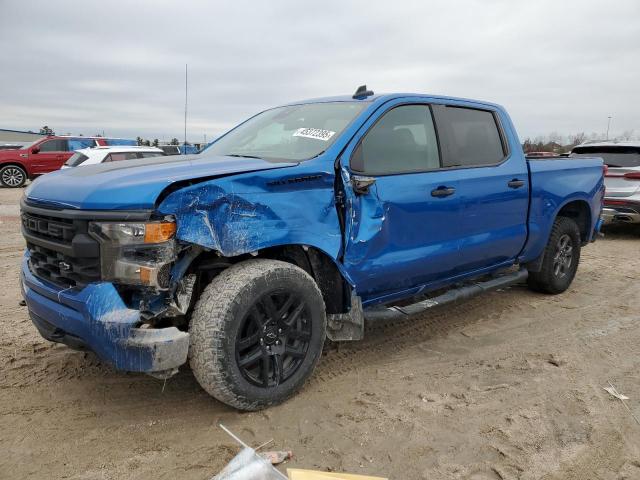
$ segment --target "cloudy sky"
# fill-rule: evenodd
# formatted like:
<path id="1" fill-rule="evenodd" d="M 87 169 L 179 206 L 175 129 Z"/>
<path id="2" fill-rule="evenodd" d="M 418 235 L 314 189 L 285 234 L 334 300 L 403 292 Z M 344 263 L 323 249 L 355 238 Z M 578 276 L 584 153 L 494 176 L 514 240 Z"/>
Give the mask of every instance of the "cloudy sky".
<path id="1" fill-rule="evenodd" d="M 509 109 L 521 137 L 551 133 L 605 132 L 609 114 L 613 134 L 633 130 L 640 137 L 640 0 L 537 0 L 363 1 L 242 1 L 224 2 L 151 0 L 145 1 L 64 1 L 0 0 L 0 128 L 37 129 L 46 123 L 58 133 L 77 133 L 166 139 L 183 136 L 184 67 L 189 64 L 189 108 L 188 137 L 191 141 L 214 137 L 251 114 L 269 106 L 303 98 L 352 93 L 363 82 L 376 92 L 422 92 L 483 99 L 501 103 Z"/>

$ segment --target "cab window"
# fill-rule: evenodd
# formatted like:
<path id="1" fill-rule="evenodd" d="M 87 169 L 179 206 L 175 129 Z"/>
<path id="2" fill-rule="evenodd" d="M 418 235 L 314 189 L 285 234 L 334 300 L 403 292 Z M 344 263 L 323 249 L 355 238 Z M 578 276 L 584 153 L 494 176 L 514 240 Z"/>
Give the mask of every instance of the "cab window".
<path id="1" fill-rule="evenodd" d="M 38 146 L 40 153 L 55 152 L 62 152 L 67 151 L 67 140 L 55 139 L 57 140 L 49 140 L 42 143 Z"/>
<path id="2" fill-rule="evenodd" d="M 353 170 L 372 175 L 382 175 L 426 171 L 440 168 L 440 161 L 436 134 L 430 108 L 426 105 L 403 105 L 394 108 L 384 114 L 372 128 L 367 132 L 354 152 L 350 165 Z"/>
<path id="3" fill-rule="evenodd" d="M 506 156 L 506 149 L 494 113 L 490 111 L 478 109 L 453 106 L 447 106 L 436 109 L 436 117 L 439 129 L 443 134 L 446 147 L 446 152 L 443 163 L 445 167 L 467 167 L 499 164 Z"/>

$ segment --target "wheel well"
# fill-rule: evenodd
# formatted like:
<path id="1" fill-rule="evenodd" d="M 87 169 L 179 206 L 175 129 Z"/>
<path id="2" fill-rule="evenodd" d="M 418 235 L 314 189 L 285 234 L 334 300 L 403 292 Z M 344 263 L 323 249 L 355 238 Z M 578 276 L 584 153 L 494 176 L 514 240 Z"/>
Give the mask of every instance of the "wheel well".
<path id="1" fill-rule="evenodd" d="M 10 161 L 0 164 L 0 169 L 1 169 L 7 166 L 15 166 L 20 168 L 25 171 L 25 173 L 28 177 L 28 172 L 25 166 L 22 164 L 16 161 Z"/>
<path id="2" fill-rule="evenodd" d="M 580 200 L 576 200 L 564 205 L 558 213 L 558 216 L 568 217 L 574 220 L 578 226 L 580 233 L 582 242 L 584 243 L 589 242 L 591 221 L 591 215 L 589 206 L 587 202 Z"/>
<path id="3" fill-rule="evenodd" d="M 327 314 L 346 313 L 349 309 L 351 298 L 351 290 L 349 285 L 342 276 L 333 259 L 317 248 L 298 245 L 284 245 L 261 250 L 255 255 L 243 255 L 236 257 L 221 257 L 207 253 L 201 255 L 192 262 L 191 269 L 206 274 L 201 277 L 199 289 L 203 289 L 216 275 L 233 264 L 252 258 L 262 258 L 282 261 L 296 265 L 313 277 L 322 293 L 325 304 Z"/>

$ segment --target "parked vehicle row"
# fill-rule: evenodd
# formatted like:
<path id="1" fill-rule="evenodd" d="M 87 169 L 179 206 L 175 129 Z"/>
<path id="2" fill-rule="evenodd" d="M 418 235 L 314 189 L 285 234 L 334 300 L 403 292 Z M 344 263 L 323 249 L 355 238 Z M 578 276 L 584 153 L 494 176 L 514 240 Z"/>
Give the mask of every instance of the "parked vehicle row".
<path id="1" fill-rule="evenodd" d="M 28 180 L 32 180 L 41 175 L 61 169 L 63 165 L 72 166 L 79 165 L 88 159 L 78 160 L 84 156 L 92 160 L 87 164 L 99 163 L 116 157 L 105 157 L 99 162 L 95 160 L 99 155 L 89 154 L 88 150 L 97 147 L 138 147 L 137 141 L 128 139 L 97 137 L 48 136 L 31 143 L 10 143 L 0 146 L 0 186 L 12 188 L 22 187 Z M 190 153 L 197 153 L 196 148 L 190 145 L 161 145 L 157 147 L 143 147 L 150 149 L 145 152 L 159 152 L 163 155 L 182 155 Z M 141 156 L 125 155 L 117 156 L 118 159 L 125 158 L 147 158 L 146 154 Z M 120 151 L 121 154 L 140 152 L 134 148 L 130 151 Z M 71 156 L 75 158 L 69 163 Z"/>
<path id="2" fill-rule="evenodd" d="M 18 148 L 0 150 L 0 186 L 15 188 L 23 186 L 29 178 L 31 180 L 41 175 L 54 171 L 59 170 L 62 166 L 77 150 L 102 146 L 137 144 L 135 140 L 117 139 L 98 137 L 48 136 Z"/>
<path id="3" fill-rule="evenodd" d="M 572 150 L 571 156 L 579 158 L 584 157 L 602 157 L 608 170 L 605 176 L 606 193 L 604 202 L 605 204 L 602 215 L 605 223 L 631 223 L 640 224 L 640 142 L 604 142 L 581 145 Z"/>
<path id="4" fill-rule="evenodd" d="M 45 338 L 77 348 L 88 348 L 117 368 L 167 378 L 188 361 L 201 387 L 219 400 L 240 409 L 254 410 L 284 401 L 301 387 L 317 365 L 326 337 L 334 341 L 361 340 L 366 320 L 398 318 L 525 280 L 533 290 L 553 294 L 567 290 L 577 272 L 581 249 L 597 238 L 604 195 L 602 158 L 526 159 L 511 120 L 503 107 L 485 102 L 418 94 L 376 95 L 362 87 L 354 95 L 298 102 L 263 111 L 222 136 L 199 155 L 145 158 L 70 169 L 46 175 L 28 187 L 21 205 L 22 230 L 27 246 L 21 270 L 21 286 L 33 323 Z"/>

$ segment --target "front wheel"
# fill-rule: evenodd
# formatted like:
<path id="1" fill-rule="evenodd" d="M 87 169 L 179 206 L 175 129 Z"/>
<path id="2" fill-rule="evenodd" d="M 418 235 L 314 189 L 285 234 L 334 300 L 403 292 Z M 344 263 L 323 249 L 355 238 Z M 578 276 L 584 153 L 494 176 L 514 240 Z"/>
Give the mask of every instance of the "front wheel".
<path id="1" fill-rule="evenodd" d="M 25 184 L 27 179 L 27 175 L 25 171 L 22 167 L 15 165 L 6 165 L 0 169 L 0 184 L 4 187 L 13 188 L 17 188 L 21 187 Z"/>
<path id="2" fill-rule="evenodd" d="M 297 391 L 311 374 L 320 358 L 326 334 L 326 315 L 322 295 L 313 278 L 296 266 L 276 260 L 256 259 L 236 264 L 221 273 L 206 287 L 196 305 L 190 323 L 190 344 L 189 357 L 192 370 L 200 385 L 216 399 L 241 410 L 256 410 L 283 402 Z"/>
<path id="3" fill-rule="evenodd" d="M 543 255 L 542 267 L 539 272 L 529 272 L 528 285 L 533 290 L 545 293 L 556 294 L 564 292 L 571 284 L 576 273 L 580 257 L 581 242 L 579 229 L 575 221 L 566 217 L 558 217 L 555 221 Z"/>

